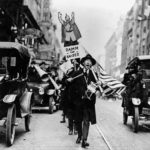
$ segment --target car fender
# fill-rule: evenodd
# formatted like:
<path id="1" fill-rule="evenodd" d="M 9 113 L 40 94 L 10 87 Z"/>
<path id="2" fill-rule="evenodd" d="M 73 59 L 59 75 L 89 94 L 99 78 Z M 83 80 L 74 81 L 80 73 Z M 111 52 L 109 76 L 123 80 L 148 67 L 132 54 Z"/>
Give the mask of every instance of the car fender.
<path id="1" fill-rule="evenodd" d="M 13 103 L 15 100 L 17 96 L 16 94 L 10 94 L 6 95 L 3 99 L 3 102 L 9 104 Z"/>
<path id="2" fill-rule="evenodd" d="M 21 114 L 22 117 L 26 116 L 26 115 L 31 113 L 31 98 L 33 93 L 31 92 L 23 92 L 25 93 L 21 96 L 20 100 Z"/>

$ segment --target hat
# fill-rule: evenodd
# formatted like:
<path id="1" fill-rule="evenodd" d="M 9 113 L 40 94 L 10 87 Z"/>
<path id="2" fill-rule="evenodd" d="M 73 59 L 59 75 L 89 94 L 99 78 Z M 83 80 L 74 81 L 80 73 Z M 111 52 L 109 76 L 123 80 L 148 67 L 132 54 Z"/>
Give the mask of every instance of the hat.
<path id="1" fill-rule="evenodd" d="M 78 61 L 76 62 L 80 64 L 80 58 L 77 58 L 69 60 L 71 61 L 72 64 L 74 60 Z"/>
<path id="2" fill-rule="evenodd" d="M 90 61 L 91 59 L 92 65 L 95 65 L 96 64 L 96 60 L 89 54 L 86 55 L 86 56 L 81 59 L 81 64 L 83 64 L 85 60 L 89 59 Z"/>
<path id="3" fill-rule="evenodd" d="M 46 64 L 44 61 L 40 63 L 39 66 L 43 65 L 47 65 Z"/>
<path id="4" fill-rule="evenodd" d="M 55 70 L 55 72 L 58 68 L 56 66 L 52 66 L 51 68 L 50 66 L 50 70 Z"/>
<path id="5" fill-rule="evenodd" d="M 32 64 L 36 64 L 36 62 L 34 60 L 30 63 Z"/>

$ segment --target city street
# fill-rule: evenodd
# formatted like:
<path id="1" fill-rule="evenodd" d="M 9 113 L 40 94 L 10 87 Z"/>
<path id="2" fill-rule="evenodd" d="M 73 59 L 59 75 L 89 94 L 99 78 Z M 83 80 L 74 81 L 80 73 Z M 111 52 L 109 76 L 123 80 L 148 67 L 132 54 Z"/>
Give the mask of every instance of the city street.
<path id="1" fill-rule="evenodd" d="M 128 121 L 127 126 L 123 124 L 122 113 L 121 101 L 111 101 L 97 100 L 97 115 L 98 125 L 101 129 L 106 138 L 111 146 L 113 150 L 149 150 L 150 146 L 150 141 L 149 143 L 150 135 L 150 129 L 148 129 L 148 125 L 145 127 L 140 126 L 139 132 L 138 133 L 134 133 L 132 130 L 131 118 L 128 118 Z"/>
<path id="2" fill-rule="evenodd" d="M 5 143 L 5 133 L 3 129 L 0 133 L 1 138 L 0 139 L 0 149 L 21 150 L 76 150 L 81 149 L 81 146 L 76 144 L 75 142 L 77 137 L 76 135 L 68 135 L 68 132 L 67 123 L 63 124 L 60 123 L 61 118 L 62 120 L 61 111 L 55 113 L 51 115 L 47 113 L 47 109 L 39 111 L 37 110 L 33 112 L 31 126 L 31 131 L 26 133 L 24 128 L 24 124 L 23 120 L 19 120 L 19 125 L 16 129 L 16 137 L 14 143 L 12 147 L 8 148 Z M 100 150 L 98 149 L 108 150 L 107 145 L 104 143 L 102 138 L 95 126 L 92 126 L 90 132 L 89 138 L 90 146 L 89 150 Z"/>
<path id="3" fill-rule="evenodd" d="M 115 101 L 98 99 L 96 104 L 97 114 L 97 121 L 98 121 L 97 125 L 91 126 L 90 131 L 89 139 L 90 145 L 89 150 L 109 150 L 109 148 L 113 150 L 149 150 L 150 145 L 149 141 L 150 137 L 150 129 L 141 126 L 139 133 L 133 133 L 131 123 L 131 118 L 130 118 L 127 126 L 123 125 L 122 120 L 122 114 L 121 101 Z M 0 141 L 0 149 L 21 150 L 51 150 L 49 149 L 56 150 L 75 150 L 82 149 L 81 146 L 75 143 L 76 139 L 76 135 L 68 135 L 67 123 L 63 124 L 60 123 L 61 117 L 61 110 L 51 115 L 48 114 L 46 110 L 37 111 L 37 110 L 33 112 L 31 126 L 31 131 L 26 133 L 24 128 L 24 124 L 23 120 L 18 120 L 19 125 L 16 129 L 16 135 L 15 140 L 13 146 L 8 148 L 5 143 L 5 133 L 3 129 L 1 129 L 0 136 L 1 136 Z"/>
<path id="4" fill-rule="evenodd" d="M 150 0 L 89 0 L 85 1 L 75 0 L 0 0 L 0 150 L 79 150 L 85 148 L 91 150 L 150 150 Z M 122 100 L 118 98 L 122 95 L 124 99 L 124 114 L 133 114 L 128 119 L 127 125 L 125 118 L 123 124 L 123 109 L 121 106 Z M 76 128 L 78 131 L 78 139 L 76 134 L 71 135 L 73 128 L 73 122 L 76 122 Z M 62 111 L 57 109 L 62 108 L 67 118 L 65 123 L 61 123 L 63 118 Z M 130 104 L 129 100 L 132 100 L 133 110 L 128 109 Z M 97 94 L 106 95 L 107 98 L 100 97 L 96 99 Z M 88 130 L 90 122 L 94 124 Z M 107 97 L 116 96 L 113 100 Z M 82 129 L 80 120 L 84 124 Z"/>

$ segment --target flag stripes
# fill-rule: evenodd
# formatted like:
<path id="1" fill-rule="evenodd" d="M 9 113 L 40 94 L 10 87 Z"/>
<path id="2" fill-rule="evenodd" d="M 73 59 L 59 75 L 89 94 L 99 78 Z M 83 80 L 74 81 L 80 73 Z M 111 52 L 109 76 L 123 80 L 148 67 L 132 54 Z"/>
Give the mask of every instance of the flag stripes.
<path id="1" fill-rule="evenodd" d="M 98 84 L 101 85 L 102 89 L 101 87 L 102 91 L 101 92 L 105 95 L 107 96 L 113 94 L 120 95 L 122 91 L 123 92 L 125 88 L 125 85 L 123 84 L 119 81 L 114 78 L 106 73 L 102 67 L 101 68 L 100 64 L 97 63 L 95 67 L 94 68 L 95 72 L 96 71 L 98 75 Z"/>

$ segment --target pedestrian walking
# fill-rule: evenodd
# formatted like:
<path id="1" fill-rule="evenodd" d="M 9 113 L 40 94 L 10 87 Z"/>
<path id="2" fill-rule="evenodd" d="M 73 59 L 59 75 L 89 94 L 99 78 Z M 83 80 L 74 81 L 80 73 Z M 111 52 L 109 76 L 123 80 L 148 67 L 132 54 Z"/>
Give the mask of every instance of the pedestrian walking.
<path id="1" fill-rule="evenodd" d="M 69 69 L 63 79 L 65 86 L 66 84 L 65 94 L 64 99 L 65 97 L 64 103 L 65 101 L 65 111 L 68 119 L 69 135 L 72 135 L 74 130 L 74 134 L 77 134 L 75 119 L 74 120 L 75 112 L 75 107 L 74 102 L 75 98 L 74 93 L 74 85 L 75 87 L 74 81 L 71 80 L 75 72 L 80 69 L 80 58 L 76 58 L 78 59 L 72 59 L 71 62 L 73 66 L 73 67 Z"/>
<path id="2" fill-rule="evenodd" d="M 72 59 L 71 62 L 73 66 L 69 75 L 69 78 L 65 81 L 68 83 L 69 87 L 68 94 L 67 111 L 68 120 L 69 130 L 69 135 L 72 135 L 74 130 L 74 134 L 77 134 L 76 128 L 75 117 L 74 119 L 75 115 L 75 106 L 74 102 L 76 97 L 74 95 L 74 91 L 75 87 L 74 89 L 75 84 L 73 80 L 70 80 L 74 75 L 80 68 L 80 58 L 76 58 L 78 59 Z"/>
<path id="3" fill-rule="evenodd" d="M 77 126 L 78 136 L 76 142 L 78 144 L 82 142 L 81 146 L 84 148 L 90 145 L 87 142 L 90 124 L 95 124 L 96 122 L 95 104 L 96 100 L 96 94 L 94 93 L 90 94 L 90 96 L 88 96 L 87 89 L 88 91 L 88 87 L 92 82 L 95 83 L 96 83 L 96 77 L 95 79 L 96 74 L 91 70 L 91 67 L 96 64 L 96 62 L 94 58 L 90 55 L 88 53 L 88 55 L 84 57 L 81 59 L 81 63 L 83 66 L 84 67 L 79 69 L 79 70 L 74 73 L 74 77 L 71 77 L 73 78 L 69 80 L 73 80 L 74 78 L 74 92 L 72 93 L 75 98 L 74 102 L 75 106 L 75 119 Z M 83 76 L 80 76 L 81 75 Z"/>

